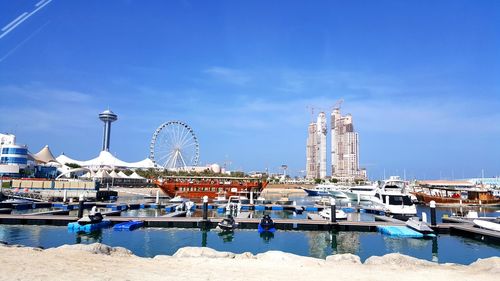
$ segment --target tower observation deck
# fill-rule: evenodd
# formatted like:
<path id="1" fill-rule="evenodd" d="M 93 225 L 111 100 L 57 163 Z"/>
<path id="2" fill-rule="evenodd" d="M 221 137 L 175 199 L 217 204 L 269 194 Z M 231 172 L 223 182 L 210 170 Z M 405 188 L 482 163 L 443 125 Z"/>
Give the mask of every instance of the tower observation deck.
<path id="1" fill-rule="evenodd" d="M 99 119 L 104 122 L 103 137 L 102 151 L 109 151 L 110 138 L 111 124 L 113 122 L 117 120 L 117 115 L 112 112 L 112 111 L 108 109 L 99 114 Z"/>

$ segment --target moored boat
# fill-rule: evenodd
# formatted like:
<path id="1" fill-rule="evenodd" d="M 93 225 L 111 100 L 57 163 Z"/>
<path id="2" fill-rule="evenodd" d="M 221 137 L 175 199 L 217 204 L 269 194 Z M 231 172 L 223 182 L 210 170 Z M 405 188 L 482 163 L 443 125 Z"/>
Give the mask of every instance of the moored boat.
<path id="1" fill-rule="evenodd" d="M 409 193 L 405 191 L 405 187 L 403 184 L 404 182 L 395 177 L 391 177 L 391 179 L 385 182 L 382 187 L 377 189 L 374 196 L 371 201 L 376 205 L 383 207 L 386 211 L 392 215 L 400 217 L 409 217 L 416 216 L 417 212 L 416 207 L 411 198 Z"/>
<path id="2" fill-rule="evenodd" d="M 329 220 L 331 219 L 331 213 L 332 215 L 331 208 L 327 207 L 328 208 L 325 208 L 317 214 L 323 218 Z M 335 218 L 339 220 L 345 220 L 347 219 L 347 215 L 344 211 L 340 209 L 336 209 L 335 214 Z"/>
<path id="3" fill-rule="evenodd" d="M 426 219 L 421 220 L 417 217 L 410 217 L 406 222 L 406 226 L 415 230 L 421 233 L 426 234 L 430 234 L 434 232 L 432 228 L 430 228 L 430 227 L 425 220 Z"/>
<path id="4" fill-rule="evenodd" d="M 375 193 L 378 187 L 378 184 L 374 184 L 370 185 L 360 185 L 351 187 L 347 190 L 343 193 L 352 201 L 371 201 L 375 195 Z"/>
<path id="5" fill-rule="evenodd" d="M 209 199 L 213 200 L 217 199 L 218 195 L 225 194 L 225 196 L 246 195 L 247 198 L 250 193 L 257 195 L 266 187 L 267 181 L 260 179 L 262 178 L 242 177 L 215 177 L 193 176 L 170 176 L 163 178 L 159 178 L 153 182 L 166 194 L 171 197 L 178 196 L 195 200 L 200 200 L 204 196 L 208 196 Z"/>
<path id="6" fill-rule="evenodd" d="M 430 201 L 435 201 L 438 206 L 478 205 L 500 205 L 500 199 L 493 194 L 491 190 L 479 187 L 474 184 L 469 182 L 451 181 L 423 181 L 419 183 L 422 190 L 414 193 L 418 200 L 426 204 L 430 204 Z"/>
<path id="7" fill-rule="evenodd" d="M 480 219 L 474 219 L 473 222 L 476 226 L 486 229 L 495 231 L 500 232 L 500 224 L 496 222 L 489 221 L 485 221 Z"/>

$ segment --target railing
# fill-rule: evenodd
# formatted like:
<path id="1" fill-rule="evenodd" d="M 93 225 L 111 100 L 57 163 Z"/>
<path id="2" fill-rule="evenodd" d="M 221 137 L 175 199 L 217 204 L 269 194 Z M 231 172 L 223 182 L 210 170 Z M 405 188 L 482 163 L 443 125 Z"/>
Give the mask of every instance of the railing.
<path id="1" fill-rule="evenodd" d="M 37 192 L 15 192 L 11 190 L 5 190 L 5 189 L 1 191 L 3 195 L 9 197 L 9 198 L 22 199 L 30 200 L 35 201 L 39 201 L 41 202 L 46 201 L 43 195 Z"/>

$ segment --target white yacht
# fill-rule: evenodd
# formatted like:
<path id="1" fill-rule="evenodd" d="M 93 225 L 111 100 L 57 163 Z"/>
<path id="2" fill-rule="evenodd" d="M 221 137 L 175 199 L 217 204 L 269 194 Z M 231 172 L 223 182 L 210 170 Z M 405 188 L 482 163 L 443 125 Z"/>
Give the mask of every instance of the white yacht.
<path id="1" fill-rule="evenodd" d="M 330 191 L 338 189 L 338 186 L 331 184 L 319 184 L 311 188 L 302 188 L 308 195 L 309 196 L 328 196 L 330 195 Z"/>
<path id="2" fill-rule="evenodd" d="M 389 180 L 384 181 L 383 185 L 379 188 L 376 189 L 375 194 L 371 201 L 378 205 L 383 205 L 387 212 L 388 212 L 392 215 L 403 216 L 416 216 L 417 214 L 416 207 L 411 198 L 409 193 L 406 190 L 406 182 L 401 180 L 398 176 L 391 176 Z"/>
<path id="3" fill-rule="evenodd" d="M 347 191 L 344 191 L 344 193 L 350 200 L 355 201 L 372 201 L 375 195 L 375 193 L 378 188 L 378 183 L 373 183 L 375 184 L 367 185 L 362 185 L 350 187 Z"/>

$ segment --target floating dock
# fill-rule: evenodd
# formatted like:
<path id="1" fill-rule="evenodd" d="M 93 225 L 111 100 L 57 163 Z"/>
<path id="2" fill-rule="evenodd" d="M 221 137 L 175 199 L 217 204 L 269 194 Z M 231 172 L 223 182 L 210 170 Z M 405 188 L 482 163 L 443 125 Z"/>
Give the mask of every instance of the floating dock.
<path id="1" fill-rule="evenodd" d="M 424 236 L 423 234 L 419 232 L 409 228 L 405 226 L 378 226 L 377 228 L 380 233 L 393 237 L 408 238 L 423 238 Z"/>
<path id="2" fill-rule="evenodd" d="M 92 224 L 81 225 L 77 222 L 72 222 L 67 224 L 68 230 L 78 232 L 78 231 L 91 232 L 111 225 L 111 221 L 109 220 L 102 220 L 101 222 Z"/>

